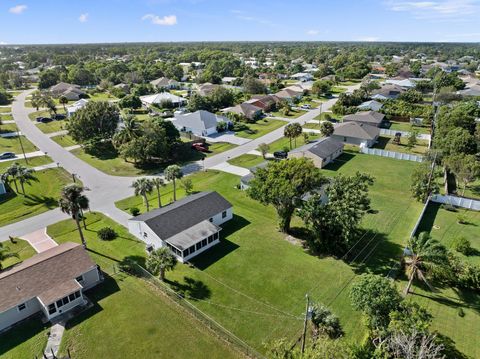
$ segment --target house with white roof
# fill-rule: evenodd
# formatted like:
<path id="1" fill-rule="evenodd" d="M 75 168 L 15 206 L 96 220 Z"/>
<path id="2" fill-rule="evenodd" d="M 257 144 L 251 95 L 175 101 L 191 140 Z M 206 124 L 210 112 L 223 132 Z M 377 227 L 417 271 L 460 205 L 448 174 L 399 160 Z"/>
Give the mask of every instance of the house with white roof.
<path id="1" fill-rule="evenodd" d="M 290 76 L 290 78 L 303 82 L 309 81 L 313 80 L 313 75 L 310 73 L 304 72 L 300 72 L 302 73 L 297 73 Z"/>
<path id="2" fill-rule="evenodd" d="M 163 103 L 170 101 L 174 106 L 179 107 L 187 103 L 185 98 L 174 95 L 168 92 L 162 92 L 157 94 L 142 96 L 141 95 L 140 100 L 141 100 L 143 105 L 147 107 L 153 105 L 160 105 Z"/>
<path id="3" fill-rule="evenodd" d="M 74 113 L 86 106 L 86 104 L 90 101 L 87 99 L 80 99 L 71 105 L 66 107 L 67 113 L 67 117 L 71 117 Z"/>
<path id="4" fill-rule="evenodd" d="M 383 106 L 383 104 L 379 102 L 374 100 L 372 100 L 364 102 L 358 106 L 357 107 L 358 109 L 362 111 L 367 111 L 369 110 L 374 111 L 379 111 Z"/>
<path id="5" fill-rule="evenodd" d="M 223 122 L 228 125 L 232 123 L 228 118 L 224 116 L 220 116 L 204 110 L 200 110 L 193 113 L 181 114 L 175 114 L 175 118 L 171 119 L 171 121 L 178 130 L 182 132 L 192 133 L 198 136 L 207 136 L 215 134 L 218 132 L 217 129 L 218 125 Z"/>

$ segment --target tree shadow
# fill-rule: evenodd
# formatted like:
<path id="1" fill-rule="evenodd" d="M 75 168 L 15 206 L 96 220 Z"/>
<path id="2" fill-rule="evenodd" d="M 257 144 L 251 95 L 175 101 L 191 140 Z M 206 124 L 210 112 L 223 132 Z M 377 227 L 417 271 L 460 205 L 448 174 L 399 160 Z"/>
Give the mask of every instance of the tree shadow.
<path id="1" fill-rule="evenodd" d="M 200 254 L 191 260 L 190 261 L 193 265 L 201 270 L 203 270 L 235 250 L 239 247 L 236 243 L 231 242 L 228 238 L 230 235 L 250 224 L 250 222 L 241 216 L 234 214 L 233 219 L 222 226 L 222 230 L 220 233 L 220 243 Z"/>
<path id="2" fill-rule="evenodd" d="M 33 195 L 30 194 L 25 196 L 25 198 L 24 205 L 29 206 L 45 205 L 48 209 L 52 209 L 58 207 L 58 201 L 56 198 L 52 197 Z"/>
<path id="3" fill-rule="evenodd" d="M 469 357 L 461 352 L 456 348 L 455 343 L 451 338 L 437 332 L 436 331 L 437 341 L 444 345 L 444 351 L 443 349 L 442 353 L 446 358 L 465 359 L 469 359 Z"/>
<path id="4" fill-rule="evenodd" d="M 417 235 L 422 232 L 426 232 L 430 233 L 432 230 L 436 217 L 441 206 L 440 204 L 430 202 L 419 225 L 415 234 L 416 235 Z"/>
<path id="5" fill-rule="evenodd" d="M 184 276 L 184 284 L 177 281 L 171 281 L 167 279 L 164 281 L 174 288 L 174 291 L 178 293 L 184 297 L 195 300 L 202 300 L 207 299 L 211 297 L 211 291 L 207 285 L 203 282 L 199 280 L 194 279 L 190 277 Z"/>
<path id="6" fill-rule="evenodd" d="M 49 324 L 43 324 L 41 320 L 41 314 L 37 314 L 17 324 L 7 331 L 1 334 L 0 335 L 0 356 L 6 353 L 32 338 L 37 335 L 44 330 L 49 327 Z M 38 347 L 36 352 L 29 353 L 32 358 L 37 354 L 39 358 L 42 355 L 43 347 Z M 46 341 L 46 334 L 45 336 L 45 343 Z"/>
<path id="7" fill-rule="evenodd" d="M 348 152 L 343 152 L 339 157 L 332 162 L 327 165 L 322 169 L 333 171 L 337 171 L 345 164 L 356 156 L 355 154 Z"/>

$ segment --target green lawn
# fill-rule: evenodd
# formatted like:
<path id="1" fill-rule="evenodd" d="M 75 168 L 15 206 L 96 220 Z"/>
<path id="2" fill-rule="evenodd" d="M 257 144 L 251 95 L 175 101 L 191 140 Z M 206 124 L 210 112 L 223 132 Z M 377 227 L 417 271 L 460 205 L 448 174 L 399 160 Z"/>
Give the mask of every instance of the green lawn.
<path id="1" fill-rule="evenodd" d="M 71 182 L 71 177 L 69 173 L 60 168 L 42 170 L 35 173 L 39 182 L 34 182 L 30 185 L 25 185 L 26 196 L 20 193 L 10 192 L 4 195 L 0 196 L 0 226 L 19 221 L 57 207 L 57 201 L 59 197 L 60 191 L 63 186 Z"/>
<path id="2" fill-rule="evenodd" d="M 37 126 L 42 132 L 47 133 L 51 133 L 61 131 L 66 129 L 65 127 L 68 121 L 64 120 L 60 120 L 58 121 L 54 121 L 47 123 L 39 123 Z"/>
<path id="3" fill-rule="evenodd" d="M 265 158 L 264 160 L 262 156 L 259 156 L 251 154 L 245 154 L 240 156 L 233 159 L 231 159 L 227 162 L 233 165 L 238 166 L 246 168 L 251 168 L 265 162 Z"/>
<path id="4" fill-rule="evenodd" d="M 403 153 L 414 154 L 418 154 L 423 155 L 428 149 L 428 141 L 424 140 L 417 140 L 417 144 L 412 148 L 410 149 L 407 147 L 408 139 L 407 137 L 401 137 L 399 146 L 393 142 L 394 137 L 384 136 L 380 136 L 377 143 L 372 148 L 377 148 L 389 151 L 399 152 Z"/>
<path id="5" fill-rule="evenodd" d="M 0 107 L 0 113 L 10 113 L 11 111 L 11 107 L 7 106 L 9 107 Z"/>
<path id="6" fill-rule="evenodd" d="M 70 136 L 66 134 L 64 135 L 59 135 L 51 137 L 51 141 L 52 140 L 60 145 L 60 146 L 65 147 L 69 147 L 75 145 L 77 145 L 77 142 L 73 140 L 74 139 Z"/>
<path id="7" fill-rule="evenodd" d="M 333 86 L 331 90 L 331 93 L 334 94 L 338 94 L 343 93 L 347 91 L 347 88 L 339 86 Z"/>
<path id="8" fill-rule="evenodd" d="M 41 358 L 45 346 L 47 341 L 48 331 L 48 327 L 42 323 L 39 317 L 35 317 L 20 324 L 0 335 L 0 358 L 5 359 L 17 359 L 24 358 L 28 359 L 37 357 Z"/>
<path id="9" fill-rule="evenodd" d="M 184 310 L 143 280 L 120 273 L 112 267 L 127 256 L 143 263 L 145 255 L 144 244 L 133 238 L 126 229 L 99 213 L 87 214 L 87 229 L 85 233 L 92 258 L 108 274 L 104 282 L 91 291 L 87 292 L 87 296 L 95 303 L 94 307 L 81 314 L 69 322 L 62 341 L 61 353 L 65 354 L 68 347 L 74 359 L 91 358 L 147 358 L 151 357 L 166 358 L 203 358 L 207 352 L 210 358 L 239 358 L 239 354 L 235 352 L 222 341 L 210 334 L 209 330 L 190 316 Z M 80 243 L 74 222 L 69 219 L 48 227 L 48 234 L 58 242 L 74 241 Z M 95 232 L 106 226 L 114 227 L 119 235 L 114 241 L 100 241 Z"/>
<path id="10" fill-rule="evenodd" d="M 38 117 L 48 117 L 50 118 L 51 116 L 50 112 L 47 110 L 41 110 L 30 113 L 28 116 L 33 122 Z M 60 114 L 66 114 L 65 109 L 64 111 L 63 106 L 59 106 L 61 107 L 57 107 L 57 113 Z M 52 122 L 56 122 L 58 121 L 54 121 Z"/>
<path id="11" fill-rule="evenodd" d="M 282 110 L 278 111 L 270 112 L 269 115 L 273 117 L 279 117 L 291 119 L 294 119 L 299 117 L 306 113 L 306 111 L 302 110 L 295 110 L 291 109 L 288 115 L 285 115 Z"/>
<path id="12" fill-rule="evenodd" d="M 242 131 L 236 132 L 237 136 L 245 138 L 254 139 L 262 136 L 266 134 L 287 124 L 285 121 L 272 119 L 267 119 L 265 120 L 259 120 L 253 124 L 247 124 L 250 131 Z M 254 133 L 247 133 L 251 131 Z"/>
<path id="13" fill-rule="evenodd" d="M 290 141 L 287 137 L 283 137 L 269 144 L 270 149 L 269 151 L 271 152 L 283 150 L 290 147 Z M 298 138 L 297 138 L 295 143 L 295 140 L 292 140 L 292 149 L 299 147 L 304 145 L 305 143 L 303 136 Z M 309 133 L 309 140 L 312 141 L 319 138 L 320 135 L 311 133 L 310 135 Z"/>
<path id="14" fill-rule="evenodd" d="M 320 103 L 312 100 L 308 101 L 309 100 L 303 100 L 298 104 L 295 106 L 301 107 L 303 105 L 310 105 L 312 109 L 318 108 L 320 105 Z M 320 100 L 321 102 L 321 99 Z"/>
<path id="15" fill-rule="evenodd" d="M 43 155 L 44 156 L 40 156 L 29 158 L 27 158 L 28 164 L 23 157 L 24 156 L 21 156 L 13 160 L 8 161 L 0 162 L 0 173 L 4 173 L 2 172 L 8 167 L 14 163 L 19 163 L 25 166 L 30 167 L 34 167 L 46 164 L 52 163 L 53 161 L 50 157 Z"/>
<path id="16" fill-rule="evenodd" d="M 13 120 L 13 116 L 11 114 L 7 114 L 1 115 L 0 113 L 0 121 L 9 121 Z"/>
<path id="17" fill-rule="evenodd" d="M 117 100 L 117 98 L 111 94 L 107 92 L 98 92 L 92 95 L 89 95 L 89 100 L 94 101 L 106 101 Z"/>
<path id="18" fill-rule="evenodd" d="M 13 257 L 7 259 L 2 262 L 2 265 L 4 269 L 10 266 L 20 262 L 32 256 L 36 253 L 32 246 L 26 241 L 21 239 L 16 238 L 14 243 L 7 241 L 3 243 L 4 247 L 8 247 L 10 252 L 18 254 L 18 258 Z"/>
<path id="19" fill-rule="evenodd" d="M 0 153 L 5 152 L 12 152 L 18 155 L 22 153 L 20 142 L 20 140 L 18 136 L 14 137 L 0 137 Z M 22 135 L 21 140 L 25 153 L 33 152 L 38 150 L 26 137 Z"/>
<path id="20" fill-rule="evenodd" d="M 211 156 L 230 150 L 238 146 L 235 145 L 230 143 L 222 142 L 216 142 L 218 143 L 214 143 L 210 144 L 209 149 L 211 152 L 208 153 L 207 156 Z"/>
<path id="21" fill-rule="evenodd" d="M 0 124 L 0 133 L 4 133 L 15 132 L 18 130 L 16 124 L 14 123 L 10 123 L 6 124 Z"/>
<path id="22" fill-rule="evenodd" d="M 222 232 L 222 243 L 197 258 L 194 263 L 199 269 L 181 266 L 168 275 L 168 279 L 179 281 L 173 287 L 182 288 L 186 285 L 185 276 L 200 281 L 209 288 L 210 294 L 207 301 L 197 299 L 199 307 L 258 350 L 262 350 L 262 343 L 271 339 L 285 336 L 292 339 L 297 337 L 302 328 L 301 315 L 303 310 L 305 293 L 309 293 L 314 301 L 328 303 L 332 301 L 331 308 L 340 318 L 347 340 L 360 340 L 364 334 L 360 314 L 352 310 L 348 297 L 348 283 L 358 273 L 366 270 L 385 274 L 396 262 L 421 210 L 421 204 L 414 202 L 408 194 L 409 182 L 404 180 L 410 176 L 417 163 L 359 154 L 346 154 L 322 172 L 331 177 L 339 173 L 350 174 L 365 170 L 377 178 L 371 190 L 372 206 L 378 212 L 367 215 L 362 226 L 368 230 L 358 246 L 358 256 L 355 265 L 350 266 L 342 261 L 327 257 L 319 258 L 307 254 L 303 249 L 284 240 L 284 236 L 276 230 L 276 217 L 272 207 L 265 207 L 247 197 L 245 193 L 234 188 L 239 182 L 239 178 L 233 175 L 211 171 L 191 175 L 195 190 L 217 190 L 234 205 L 235 219 L 225 226 Z M 116 203 L 123 211 L 135 206 L 145 211 L 141 197 L 131 197 Z M 172 188 L 170 184 L 161 192 L 165 203 L 172 198 Z M 293 222 L 294 229 L 303 226 L 297 217 Z M 156 206 L 156 195 L 148 197 L 152 206 Z M 179 190 L 179 197 L 184 195 L 183 190 Z"/>
<path id="23" fill-rule="evenodd" d="M 412 131 L 412 129 L 416 131 L 421 134 L 429 134 L 431 130 L 427 127 L 413 126 L 409 123 L 408 122 L 390 121 L 392 125 L 388 128 L 391 130 L 410 132 Z"/>

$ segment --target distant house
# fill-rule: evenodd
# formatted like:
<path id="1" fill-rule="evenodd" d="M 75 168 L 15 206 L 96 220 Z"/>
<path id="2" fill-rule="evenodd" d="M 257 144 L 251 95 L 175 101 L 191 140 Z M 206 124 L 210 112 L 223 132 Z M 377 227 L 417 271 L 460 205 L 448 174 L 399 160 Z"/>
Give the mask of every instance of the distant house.
<path id="1" fill-rule="evenodd" d="M 198 136 L 207 136 L 212 135 L 217 133 L 217 128 L 220 122 L 224 122 L 230 124 L 231 122 L 228 118 L 214 114 L 204 110 L 200 110 L 193 113 L 181 114 L 176 114 L 174 119 L 171 120 L 175 127 L 180 131 L 185 132 L 192 133 Z"/>
<path id="2" fill-rule="evenodd" d="M 251 100 L 245 101 L 248 103 L 255 106 L 260 108 L 265 112 L 271 111 L 274 107 L 281 102 L 281 99 L 275 95 L 259 95 L 257 96 L 253 96 Z"/>
<path id="3" fill-rule="evenodd" d="M 150 84 L 159 89 L 163 88 L 165 89 L 169 89 L 178 88 L 180 83 L 175 80 L 164 77 L 160 77 L 160 78 L 150 81 Z"/>
<path id="4" fill-rule="evenodd" d="M 358 112 L 354 114 L 348 115 L 343 118 L 343 122 L 356 122 L 360 124 L 364 124 L 373 126 L 377 127 L 381 127 L 383 123 L 385 116 L 384 114 L 374 111 L 367 111 L 363 112 Z"/>
<path id="5" fill-rule="evenodd" d="M 174 95 L 168 92 L 162 92 L 157 94 L 142 96 L 141 95 L 140 100 L 141 100 L 143 105 L 147 107 L 153 105 L 161 105 L 166 102 L 170 101 L 171 102 L 173 106 L 179 107 L 185 104 L 186 103 L 186 99 L 185 98 Z"/>
<path id="6" fill-rule="evenodd" d="M 83 246 L 71 242 L 67 242 L 40 253 L 18 264 L 8 268 L 0 272 L 0 331 L 10 327 L 20 321 L 40 312 L 45 319 L 49 321 L 58 316 L 75 308 L 87 304 L 83 292 L 99 283 L 102 279 L 99 267 L 94 263 Z"/>
<path id="7" fill-rule="evenodd" d="M 239 78 L 236 77 L 223 77 L 222 79 L 222 83 L 231 85 L 234 82 Z"/>
<path id="8" fill-rule="evenodd" d="M 198 93 L 202 96 L 207 96 L 214 90 L 219 87 L 220 87 L 220 85 L 209 83 L 205 83 L 203 84 L 198 86 Z"/>
<path id="9" fill-rule="evenodd" d="M 465 89 L 458 91 L 457 93 L 464 96 L 468 96 L 475 97 L 480 96 L 480 83 L 478 84 L 476 84 L 472 85 Z"/>
<path id="10" fill-rule="evenodd" d="M 291 75 L 290 78 L 292 79 L 304 82 L 313 80 L 313 78 L 314 78 L 312 74 L 307 72 L 301 72 Z"/>
<path id="11" fill-rule="evenodd" d="M 201 192 L 189 196 L 163 207 L 132 218 L 128 220 L 128 228 L 131 233 L 146 243 L 148 249 L 155 249 L 167 246 L 181 263 L 191 259 L 220 242 L 221 225 L 233 218 L 233 207 L 226 199 L 216 192 Z"/>
<path id="12" fill-rule="evenodd" d="M 316 167 L 322 168 L 342 154 L 344 146 L 343 142 L 331 137 L 327 137 L 322 139 L 317 142 L 310 143 L 293 150 L 288 153 L 288 157 L 299 158 L 306 157 L 312 160 Z"/>
<path id="13" fill-rule="evenodd" d="M 275 96 L 281 99 L 286 101 L 291 102 L 295 99 L 301 99 L 303 95 L 303 91 L 301 92 L 292 90 L 292 89 L 285 88 L 275 94 Z"/>
<path id="14" fill-rule="evenodd" d="M 380 134 L 380 128 L 355 122 L 346 122 L 335 125 L 334 132 L 330 137 L 337 140 L 345 143 L 350 144 L 367 147 L 372 147 L 377 140 Z"/>
<path id="15" fill-rule="evenodd" d="M 60 82 L 50 88 L 50 92 L 54 97 L 58 97 L 65 96 L 68 100 L 72 101 L 74 100 L 78 100 L 83 97 L 87 95 L 86 94 L 83 90 L 81 90 L 80 86 L 63 82 Z"/>
<path id="16" fill-rule="evenodd" d="M 227 112 L 239 114 L 250 120 L 255 120 L 259 118 L 262 114 L 262 108 L 256 106 L 250 103 L 246 102 L 240 104 L 233 107 L 222 109 L 222 112 L 227 113 L 229 113 Z"/>
<path id="17" fill-rule="evenodd" d="M 67 116 L 70 117 L 76 112 L 80 109 L 86 106 L 86 104 L 90 101 L 86 99 L 80 99 L 71 105 L 66 107 L 67 112 Z"/>
<path id="18" fill-rule="evenodd" d="M 380 110 L 383 106 L 383 104 L 379 102 L 374 100 L 370 100 L 362 103 L 357 108 L 362 111 L 366 111 L 370 110 L 372 111 L 376 111 Z"/>
<path id="19" fill-rule="evenodd" d="M 397 99 L 400 95 L 401 93 L 405 92 L 405 89 L 397 85 L 393 84 L 383 84 L 380 89 L 376 89 L 372 91 L 373 96 L 372 94 L 371 98 L 374 100 L 378 100 Z"/>
<path id="20" fill-rule="evenodd" d="M 129 85 L 125 83 L 120 83 L 116 85 L 115 84 L 114 88 L 122 90 L 125 94 L 128 94 L 130 91 L 130 85 Z"/>

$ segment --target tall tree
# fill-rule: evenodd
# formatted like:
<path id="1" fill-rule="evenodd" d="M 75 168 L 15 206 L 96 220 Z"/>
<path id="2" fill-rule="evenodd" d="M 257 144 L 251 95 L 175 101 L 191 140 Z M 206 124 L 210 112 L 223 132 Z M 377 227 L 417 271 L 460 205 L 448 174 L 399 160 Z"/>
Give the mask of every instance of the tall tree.
<path id="1" fill-rule="evenodd" d="M 456 178 L 457 182 L 462 182 L 463 186 L 462 193 L 462 197 L 469 183 L 473 182 L 480 174 L 480 164 L 475 155 L 463 154 L 457 154 L 447 157 L 445 160 L 447 166 L 454 174 Z"/>
<path id="2" fill-rule="evenodd" d="M 142 134 L 142 129 L 138 121 L 135 116 L 131 115 L 127 115 L 123 120 L 122 126 L 120 128 L 113 137 L 113 145 L 117 148 L 124 144 L 129 142 L 138 137 Z"/>
<path id="3" fill-rule="evenodd" d="M 338 317 L 336 316 L 325 306 L 316 304 L 312 308 L 311 322 L 312 322 L 314 330 L 314 341 L 320 336 L 318 335 L 326 336 L 331 339 L 335 339 L 340 337 L 343 333 Z"/>
<path id="4" fill-rule="evenodd" d="M 407 295 L 415 278 L 419 279 L 425 283 L 430 289 L 433 289 L 427 279 L 428 275 L 440 274 L 444 272 L 447 266 L 448 261 L 446 248 L 436 240 L 432 239 L 428 232 L 421 232 L 418 236 L 411 239 L 408 251 L 404 258 L 405 270 L 408 277 L 408 283 L 403 294 Z"/>
<path id="5" fill-rule="evenodd" d="M 172 181 L 173 183 L 173 189 L 174 201 L 176 201 L 176 180 L 181 178 L 183 177 L 183 173 L 181 169 L 178 165 L 169 165 L 165 170 L 165 177 L 167 181 Z"/>
<path id="6" fill-rule="evenodd" d="M 83 193 L 84 188 L 76 184 L 70 184 L 65 186 L 64 186 L 61 192 L 61 196 L 59 201 L 59 205 L 62 212 L 66 213 L 72 216 L 76 223 L 77 227 L 83 246 L 87 249 L 87 244 L 82 231 L 80 224 L 80 217 L 83 211 L 89 208 L 89 200 Z"/>
<path id="7" fill-rule="evenodd" d="M 67 97 L 65 96 L 60 96 L 59 101 L 59 103 L 63 105 L 64 110 L 66 113 L 66 104 L 68 104 L 68 102 L 69 102 Z"/>
<path id="8" fill-rule="evenodd" d="M 304 158 L 293 158 L 287 161 L 270 162 L 265 168 L 258 168 L 254 175 L 247 192 L 249 196 L 265 205 L 273 205 L 277 212 L 280 231 L 285 233 L 289 231 L 292 216 L 296 208 L 300 206 L 303 196 L 317 189 L 326 181 L 315 166 L 311 160 Z"/>
<path id="9" fill-rule="evenodd" d="M 16 162 L 15 162 L 7 168 L 3 174 L 2 173 L 1 179 L 3 182 L 8 183 L 13 182 L 15 187 L 15 190 L 18 194 L 17 177 L 19 171 L 20 165 L 20 164 Z"/>
<path id="10" fill-rule="evenodd" d="M 158 207 L 161 208 L 162 206 L 161 197 L 160 188 L 165 187 L 165 183 L 163 179 L 159 177 L 156 177 L 151 180 L 155 188 L 156 188 L 158 200 Z"/>
<path id="11" fill-rule="evenodd" d="M 9 247 L 4 245 L 1 241 L 0 244 L 0 270 L 4 269 L 3 268 L 2 262 L 10 258 L 19 258 L 19 257 L 18 253 L 11 252 Z"/>
<path id="12" fill-rule="evenodd" d="M 34 170 L 21 165 L 19 165 L 17 171 L 16 177 L 20 183 L 22 190 L 23 195 L 25 195 L 25 190 L 24 186 L 25 184 L 29 184 L 33 181 L 37 181 L 38 180 L 34 173 Z"/>
<path id="13" fill-rule="evenodd" d="M 134 192 L 135 196 L 139 196 L 138 195 L 142 196 L 147 212 L 148 212 L 150 208 L 147 195 L 151 193 L 153 190 L 154 184 L 150 179 L 146 178 L 139 178 L 132 183 L 132 187 L 134 188 Z"/>
<path id="14" fill-rule="evenodd" d="M 149 271 L 154 275 L 158 275 L 162 281 L 165 281 L 165 272 L 169 270 L 173 270 L 177 263 L 177 259 L 171 252 L 167 247 L 161 247 L 151 252 L 146 261 L 146 266 Z"/>
<path id="15" fill-rule="evenodd" d="M 328 137 L 332 135 L 334 131 L 334 127 L 332 123 L 329 121 L 323 121 L 320 125 L 320 131 L 323 136 Z"/>
<path id="16" fill-rule="evenodd" d="M 430 195 L 434 194 L 439 192 L 439 185 L 435 180 L 436 174 L 434 170 L 432 170 L 431 165 L 427 162 L 423 162 L 421 165 L 416 167 L 413 172 L 411 178 L 411 184 L 410 189 L 413 197 L 421 202 L 425 202 Z"/>

